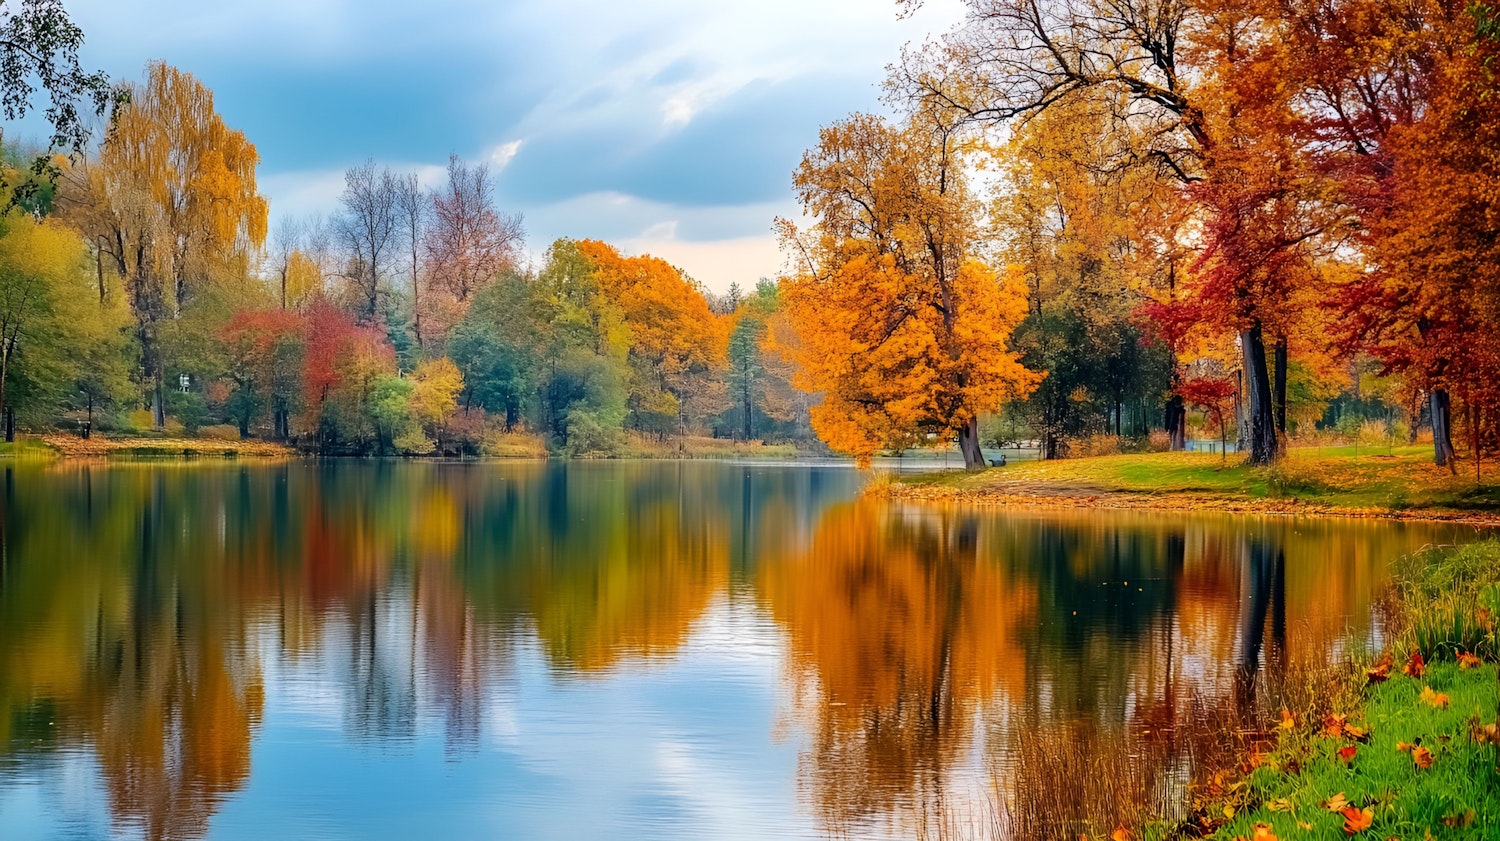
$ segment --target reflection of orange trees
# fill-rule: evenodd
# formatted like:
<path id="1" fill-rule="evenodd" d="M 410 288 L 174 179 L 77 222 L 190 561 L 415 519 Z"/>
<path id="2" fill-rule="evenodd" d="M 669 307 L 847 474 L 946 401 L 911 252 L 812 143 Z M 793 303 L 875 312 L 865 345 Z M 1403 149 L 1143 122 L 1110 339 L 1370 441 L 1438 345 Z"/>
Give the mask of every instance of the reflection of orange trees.
<path id="1" fill-rule="evenodd" d="M 999 566 L 976 557 L 976 522 L 972 516 L 949 514 L 902 518 L 873 502 L 860 502 L 828 512 L 804 555 L 769 562 L 762 568 L 761 595 L 789 638 L 798 710 L 813 727 L 813 744 L 804 761 L 814 800 L 832 825 L 885 812 L 911 795 L 925 804 L 942 799 L 945 775 L 971 737 L 974 712 L 997 691 L 1025 678 L 1025 656 L 1015 632 L 1034 621 L 1036 591 L 1028 583 L 1014 580 Z"/>

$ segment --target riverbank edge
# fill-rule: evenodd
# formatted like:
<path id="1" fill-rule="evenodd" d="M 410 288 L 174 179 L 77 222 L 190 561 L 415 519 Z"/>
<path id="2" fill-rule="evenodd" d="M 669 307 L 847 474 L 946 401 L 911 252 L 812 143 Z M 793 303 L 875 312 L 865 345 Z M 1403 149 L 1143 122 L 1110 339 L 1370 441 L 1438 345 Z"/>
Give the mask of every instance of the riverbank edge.
<path id="1" fill-rule="evenodd" d="M 1500 539 L 1493 538 L 1474 545 L 1431 547 L 1397 564 L 1383 610 L 1391 632 L 1386 647 L 1375 656 L 1352 654 L 1305 680 L 1303 686 L 1322 686 L 1302 708 L 1286 707 L 1245 743 L 1235 768 L 1217 770 L 1197 787 L 1188 822 L 1154 821 L 1140 829 L 1141 839 L 1199 837 L 1228 841 L 1276 841 L 1280 838 L 1500 838 L 1500 685 L 1497 681 L 1497 628 L 1493 602 L 1500 591 Z M 1116 835 L 1137 837 L 1124 827 Z"/>
<path id="2" fill-rule="evenodd" d="M 865 492 L 871 496 L 923 504 L 950 504 L 983 508 L 1130 510 L 1185 513 L 1190 512 L 1210 512 L 1298 517 L 1304 516 L 1439 522 L 1467 525 L 1500 527 L 1500 511 L 1467 511 L 1436 507 L 1387 508 L 1342 506 L 1324 503 L 1306 503 L 1295 499 L 1246 497 L 1229 495 L 1176 492 L 1159 493 L 1081 488 L 1060 488 L 1032 493 L 1017 493 L 993 489 L 971 489 L 898 483 L 889 485 L 872 484 Z"/>
<path id="3" fill-rule="evenodd" d="M 240 459 L 271 461 L 301 459 L 367 460 L 375 457 L 359 455 L 322 455 L 302 451 L 286 444 L 252 439 L 235 441 L 188 438 L 111 437 L 99 436 L 87 439 L 66 435 L 48 434 L 27 437 L 9 445 L 0 445 L 0 461 L 92 461 Z M 779 446 L 727 447 L 710 451 L 663 447 L 659 451 L 633 448 L 616 455 L 589 454 L 570 456 L 559 456 L 540 450 L 492 453 L 461 459 L 472 462 L 546 461 L 550 459 L 589 461 L 645 460 L 650 461 L 762 461 L 768 463 L 787 462 L 822 456 Z M 445 462 L 459 459 L 416 456 L 389 456 L 399 460 Z"/>

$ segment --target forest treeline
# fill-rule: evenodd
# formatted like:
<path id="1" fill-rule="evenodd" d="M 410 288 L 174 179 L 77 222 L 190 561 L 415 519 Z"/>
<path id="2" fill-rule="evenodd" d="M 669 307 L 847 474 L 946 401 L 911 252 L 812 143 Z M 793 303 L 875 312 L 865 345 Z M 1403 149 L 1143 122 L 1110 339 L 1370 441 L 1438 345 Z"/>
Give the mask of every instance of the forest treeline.
<path id="1" fill-rule="evenodd" d="M 966 19 L 942 38 L 907 48 L 886 79 L 888 116 L 857 114 L 825 127 L 795 175 L 807 227 L 781 227 L 795 267 L 780 285 L 800 346 L 798 385 L 823 395 L 812 424 L 832 446 L 864 457 L 921 433 L 957 438 L 970 466 L 982 466 L 982 438 L 1033 435 L 1049 457 L 1092 434 L 1140 435 L 1156 428 L 1173 449 L 1185 446 L 1189 423 L 1207 434 L 1237 437 L 1256 465 L 1274 461 L 1299 426 L 1338 425 L 1358 437 L 1365 418 L 1377 419 L 1390 438 L 1430 427 L 1437 464 L 1453 466 L 1456 439 L 1474 458 L 1500 441 L 1500 108 L 1496 107 L 1500 6 L 1476 0 L 966 0 Z"/>
<path id="2" fill-rule="evenodd" d="M 50 156 L 7 147 L 4 180 L 12 201 L 0 222 L 0 399 L 6 427 L 173 430 L 282 439 L 324 453 L 462 453 L 522 432 L 563 453 L 619 453 L 632 435 L 804 439 L 813 431 L 833 449 L 859 457 L 956 440 L 969 467 L 984 465 L 983 447 L 1034 439 L 1048 458 L 1132 440 L 1180 450 L 1191 434 L 1236 438 L 1253 463 L 1270 463 L 1295 433 L 1331 426 L 1360 439 L 1372 420 L 1388 440 L 1430 429 L 1436 462 L 1449 466 L 1500 445 L 1500 109 L 1494 108 L 1500 11 L 1468 0 L 969 0 L 965 22 L 940 39 L 908 49 L 890 70 L 886 115 L 856 114 L 824 127 L 792 177 L 806 223 L 777 222 L 787 264 L 781 277 L 716 296 L 671 264 L 590 240 L 558 240 L 536 261 L 523 257 L 524 220 L 500 207 L 491 171 L 455 157 L 435 189 L 371 161 L 351 168 L 333 214 L 271 223 L 253 142 L 219 118 L 211 91 L 189 74 L 159 61 L 121 88 L 76 67 L 77 30 L 68 29 L 46 87 L 56 103 Z M 85 104 L 109 117 L 96 139 L 78 128 Z"/>
<path id="3" fill-rule="evenodd" d="M 132 84 L 98 147 L 53 159 L 54 172 L 44 177 L 24 168 L 29 156 L 10 149 L 7 176 L 18 197 L 0 224 L 0 327 L 7 430 L 58 425 L 139 432 L 164 429 L 287 440 L 322 453 L 411 454 L 482 452 L 497 435 L 537 433 L 557 450 L 573 454 L 617 452 L 631 432 L 659 439 L 680 434 L 806 439 L 807 397 L 791 388 L 785 364 L 762 353 L 763 338 L 781 320 L 775 283 L 716 296 L 660 258 L 625 256 L 605 242 L 563 239 L 552 244 L 536 268 L 525 264 L 523 219 L 499 209 L 491 170 L 453 157 L 441 185 L 429 190 L 412 174 L 394 173 L 370 161 L 348 169 L 337 211 L 328 218 L 286 219 L 269 231 L 269 208 L 256 183 L 257 151 L 245 135 L 223 124 L 207 88 L 187 72 L 154 62 L 141 83 Z"/>

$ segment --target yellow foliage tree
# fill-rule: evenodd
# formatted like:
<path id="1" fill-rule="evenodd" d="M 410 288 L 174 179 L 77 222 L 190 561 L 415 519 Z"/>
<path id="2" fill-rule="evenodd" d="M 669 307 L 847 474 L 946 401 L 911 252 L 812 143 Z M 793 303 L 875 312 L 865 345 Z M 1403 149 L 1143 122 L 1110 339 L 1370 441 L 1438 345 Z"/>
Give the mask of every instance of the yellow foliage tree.
<path id="1" fill-rule="evenodd" d="M 1007 346 L 1010 335 L 1027 313 L 1023 284 L 1012 272 L 1000 275 L 978 258 L 976 239 L 978 209 L 965 183 L 972 157 L 953 128 L 930 114 L 918 114 L 901 127 L 870 115 L 856 115 L 820 131 L 820 144 L 806 154 L 794 180 L 805 213 L 818 221 L 807 234 L 782 221 L 783 242 L 802 267 L 782 280 L 785 308 L 796 339 L 772 344 L 799 367 L 795 385 L 823 397 L 811 411 L 812 426 L 831 448 L 854 455 L 864 463 L 881 448 L 909 446 L 925 432 L 957 436 L 967 468 L 983 468 L 977 428 L 979 415 L 1027 393 L 1038 381 Z"/>
<path id="2" fill-rule="evenodd" d="M 666 261 L 650 256 L 626 257 L 606 243 L 584 239 L 577 244 L 580 251 L 593 265 L 600 288 L 620 307 L 631 337 L 630 356 L 635 381 L 631 385 L 630 405 L 639 425 L 664 433 L 673 430 L 682 420 L 706 417 L 723 410 L 726 401 L 722 378 L 727 363 L 728 321 L 713 314 L 700 288 Z"/>
<path id="3" fill-rule="evenodd" d="M 457 398 L 464 386 L 462 374 L 455 363 L 446 356 L 422 362 L 412 375 L 411 407 L 418 420 L 432 433 L 440 452 L 443 432 L 457 410 Z"/>
<path id="4" fill-rule="evenodd" d="M 129 86 L 130 102 L 120 109 L 94 165 L 84 164 L 69 174 L 70 216 L 121 280 L 136 323 L 146 377 L 152 382 L 152 410 L 158 428 L 164 423 L 163 395 L 164 361 L 160 343 L 162 326 L 178 316 L 190 299 L 218 277 L 246 274 L 248 250 L 260 247 L 266 239 L 268 207 L 256 184 L 257 150 L 242 132 L 228 128 L 214 108 L 213 93 L 193 76 L 160 61 L 148 64 L 145 82 Z"/>

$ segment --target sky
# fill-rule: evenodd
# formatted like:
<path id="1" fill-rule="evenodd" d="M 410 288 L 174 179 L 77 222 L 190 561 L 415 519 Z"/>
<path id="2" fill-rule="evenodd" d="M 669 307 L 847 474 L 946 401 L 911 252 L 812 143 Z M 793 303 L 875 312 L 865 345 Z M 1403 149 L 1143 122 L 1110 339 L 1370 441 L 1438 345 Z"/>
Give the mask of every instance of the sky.
<path id="1" fill-rule="evenodd" d="M 244 131 L 261 152 L 260 186 L 271 202 L 273 230 L 279 217 L 334 212 L 345 168 L 369 158 L 437 185 L 449 154 L 491 162 L 503 210 L 523 212 L 533 260 L 558 236 L 605 239 L 630 253 L 665 257 L 714 291 L 776 274 L 782 263 L 771 228 L 774 217 L 797 215 L 790 179 L 804 149 L 816 142 L 817 128 L 856 110 L 879 110 L 880 82 L 903 46 L 946 30 L 962 16 L 959 0 L 931 0 L 904 20 L 894 0 L 759 0 L 755 3 L 682 0 L 508 2 L 352 0 L 67 0 L 67 9 L 86 34 L 84 63 L 119 78 L 139 79 L 149 59 L 162 59 L 195 75 L 215 92 L 217 108 L 230 126 Z"/>

